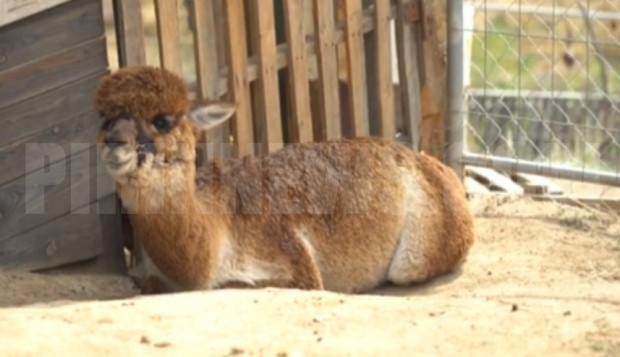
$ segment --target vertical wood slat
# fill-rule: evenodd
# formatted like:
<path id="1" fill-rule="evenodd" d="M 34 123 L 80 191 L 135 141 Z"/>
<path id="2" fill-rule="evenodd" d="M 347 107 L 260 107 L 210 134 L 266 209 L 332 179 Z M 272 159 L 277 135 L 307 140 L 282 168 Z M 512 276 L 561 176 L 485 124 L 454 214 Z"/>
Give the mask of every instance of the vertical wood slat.
<path id="1" fill-rule="evenodd" d="M 345 43 L 347 55 L 347 72 L 349 84 L 349 92 L 350 108 L 352 115 L 352 123 L 355 136 L 364 136 L 369 135 L 368 107 L 365 64 L 364 53 L 362 10 L 362 5 L 360 0 L 344 0 L 345 26 Z"/>
<path id="2" fill-rule="evenodd" d="M 227 19 L 226 24 L 228 37 L 227 42 L 227 59 L 229 71 L 229 84 L 228 93 L 231 99 L 236 105 L 236 112 L 233 122 L 233 134 L 235 138 L 238 149 L 237 155 L 241 157 L 255 153 L 253 147 L 254 141 L 251 102 L 249 80 L 247 72 L 248 60 L 245 18 L 244 0 L 225 0 L 224 4 L 225 12 Z"/>
<path id="3" fill-rule="evenodd" d="M 140 0 L 114 0 L 113 5 L 116 33 L 118 48 L 118 55 L 119 67 L 146 64 L 146 57 L 145 38 Z M 117 216 L 117 222 L 122 226 L 123 238 L 124 242 L 132 242 L 133 247 L 130 262 L 130 266 L 134 266 L 142 263 L 145 254 L 144 249 L 138 237 L 134 234 L 124 208 L 118 196 L 115 199 L 115 212 L 122 213 Z"/>
<path id="4" fill-rule="evenodd" d="M 392 76 L 391 39 L 390 23 L 391 17 L 390 13 L 391 6 L 389 1 L 381 0 L 374 0 L 375 9 L 374 20 L 375 25 L 374 34 L 375 54 L 374 61 L 376 65 L 374 69 L 377 89 L 377 98 L 371 98 L 376 99 L 380 114 L 381 134 L 384 138 L 392 140 L 395 138 L 396 130 Z"/>
<path id="5" fill-rule="evenodd" d="M 253 36 L 252 40 L 255 44 L 258 58 L 258 86 L 257 94 L 259 115 L 260 121 L 255 121 L 257 136 L 261 141 L 264 154 L 282 148 L 283 143 L 277 70 L 277 55 L 274 12 L 274 6 L 273 1 L 251 1 L 252 23 L 254 27 L 251 32 Z"/>
<path id="6" fill-rule="evenodd" d="M 423 24 L 428 27 L 425 31 L 419 30 L 419 36 L 424 38 L 419 52 L 422 56 L 419 60 L 421 68 L 421 95 L 422 117 L 420 149 L 442 161 L 446 160 L 447 133 L 452 133 L 452 129 L 447 119 L 448 107 L 448 101 L 445 93 L 449 92 L 447 85 L 448 66 L 444 60 L 445 52 L 442 42 L 445 32 L 441 30 L 443 26 L 447 26 L 448 10 L 448 2 L 440 2 L 429 0 L 423 0 L 424 15 L 429 18 Z M 463 166 L 455 165 L 454 169 L 461 170 Z M 456 133 L 461 133 L 461 129 L 456 128 Z M 458 134 L 453 139 L 459 139 Z"/>
<path id="7" fill-rule="evenodd" d="M 113 5 L 116 28 L 116 33 L 118 48 L 118 52 L 119 66 L 140 65 L 146 63 L 146 51 L 145 47 L 143 23 L 140 0 L 114 0 Z"/>
<path id="8" fill-rule="evenodd" d="M 284 7 L 286 34 L 288 46 L 287 50 L 289 89 L 291 92 L 291 117 L 287 118 L 288 120 L 289 137 L 292 142 L 308 142 L 313 140 L 313 132 L 310 102 L 308 64 L 306 51 L 303 6 L 303 0 L 284 0 Z"/>
<path id="9" fill-rule="evenodd" d="M 421 111 L 420 88 L 420 82 L 418 64 L 418 50 L 416 46 L 416 33 L 415 24 L 404 22 L 404 7 L 406 3 L 410 3 L 412 0 L 397 0 L 396 23 L 396 34 L 397 50 L 399 73 L 399 83 L 402 96 L 403 116 L 404 125 L 412 145 L 414 149 L 418 149 L 420 140 L 419 130 L 420 128 L 422 115 Z"/>
<path id="10" fill-rule="evenodd" d="M 193 11 L 191 12 L 194 17 L 190 20 L 194 22 L 195 33 L 194 48 L 197 82 L 197 95 L 200 100 L 216 100 L 218 97 L 218 91 L 219 69 L 217 58 L 217 51 L 215 19 L 213 9 L 213 2 L 209 1 L 192 1 Z"/>
<path id="11" fill-rule="evenodd" d="M 180 29 L 178 11 L 178 0 L 155 0 L 155 7 L 160 58 L 162 67 L 167 69 L 179 75 L 183 75 L 180 38 Z"/>
<path id="12" fill-rule="evenodd" d="M 369 134 L 375 136 L 380 136 L 382 124 L 381 121 L 382 118 L 379 100 L 380 95 L 379 74 L 377 70 L 378 63 L 377 48 L 378 50 L 376 23 L 377 18 L 373 11 L 373 28 L 370 32 L 363 34 L 364 45 L 365 67 L 367 76 L 366 78 L 368 105 L 369 127 Z M 364 9 L 374 6 L 376 0 L 362 0 L 362 5 Z"/>
<path id="13" fill-rule="evenodd" d="M 211 1 L 192 1 L 193 11 L 191 11 L 194 31 L 194 48 L 197 82 L 197 96 L 199 101 L 214 101 L 219 99 L 218 91 L 219 75 L 219 71 L 216 24 L 214 10 L 214 3 Z M 213 128 L 202 136 L 200 142 L 201 147 L 197 153 L 198 156 L 197 165 L 201 166 L 207 161 L 211 160 L 221 153 L 222 139 L 222 135 L 221 128 Z"/>
<path id="14" fill-rule="evenodd" d="M 118 54 L 119 67 L 146 64 L 146 48 L 142 14 L 141 0 L 113 0 L 113 6 L 117 41 L 119 56 Z M 116 220 L 110 219 L 107 225 L 114 221 L 121 226 L 121 230 L 124 242 L 132 242 L 133 247 L 130 262 L 130 266 L 138 265 L 142 263 L 146 254 L 138 236 L 134 235 L 126 211 L 117 195 L 114 200 L 116 212 L 121 213 L 116 216 Z"/>
<path id="15" fill-rule="evenodd" d="M 324 0 L 313 0 L 314 4 L 314 17 L 316 36 L 316 48 L 318 66 L 319 98 L 319 107 L 314 119 L 320 121 L 320 128 L 321 136 L 315 140 L 335 139 L 341 136 L 341 110 L 339 100 L 337 46 L 336 48 L 334 7 L 331 3 Z"/>

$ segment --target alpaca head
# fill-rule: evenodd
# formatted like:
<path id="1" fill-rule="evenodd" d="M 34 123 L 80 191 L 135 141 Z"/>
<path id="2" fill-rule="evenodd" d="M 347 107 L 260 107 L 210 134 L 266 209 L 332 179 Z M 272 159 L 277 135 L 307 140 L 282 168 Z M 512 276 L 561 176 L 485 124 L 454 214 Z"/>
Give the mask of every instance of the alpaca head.
<path id="1" fill-rule="evenodd" d="M 103 78 L 99 84 L 95 96 L 95 105 L 100 114 L 102 121 L 97 140 L 102 160 L 107 171 L 118 183 L 122 183 L 141 171 L 148 175 L 150 170 L 163 170 L 180 165 L 194 165 L 196 157 L 196 145 L 199 133 L 225 121 L 234 114 L 234 106 L 226 103 L 210 103 L 190 112 L 191 103 L 183 80 L 165 69 L 145 66 L 123 68 Z"/>

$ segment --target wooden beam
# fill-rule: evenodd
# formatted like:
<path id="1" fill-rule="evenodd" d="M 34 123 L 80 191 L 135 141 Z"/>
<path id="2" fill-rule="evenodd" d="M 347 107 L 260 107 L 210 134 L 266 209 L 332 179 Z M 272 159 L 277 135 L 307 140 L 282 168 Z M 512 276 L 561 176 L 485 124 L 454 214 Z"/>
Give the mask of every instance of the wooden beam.
<path id="1" fill-rule="evenodd" d="M 218 39 L 220 38 L 216 22 L 216 16 L 222 15 L 222 11 L 216 12 L 215 4 L 220 2 L 218 1 L 192 1 L 193 10 L 191 13 L 193 17 L 191 20 L 194 24 L 195 34 L 194 46 L 197 84 L 197 97 L 198 101 L 214 101 L 220 98 L 219 85 L 220 74 L 218 57 L 221 56 L 218 46 Z M 224 141 L 223 127 L 227 125 L 223 125 L 212 129 L 205 133 L 199 144 L 202 146 L 198 151 L 197 165 L 202 166 L 206 162 L 222 155 L 222 145 Z"/>
<path id="2" fill-rule="evenodd" d="M 374 47 L 374 56 L 373 61 L 376 67 L 372 69 L 371 76 L 375 77 L 376 92 L 376 96 L 370 99 L 377 102 L 378 112 L 379 117 L 374 119 L 380 121 L 380 135 L 389 140 L 394 140 L 396 133 L 396 121 L 394 107 L 394 98 L 392 76 L 391 37 L 390 24 L 390 2 L 383 0 L 374 0 L 375 12 L 375 27 L 373 39 Z"/>
<path id="3" fill-rule="evenodd" d="M 404 125 L 407 132 L 406 134 L 410 139 L 410 143 L 415 150 L 419 149 L 420 135 L 420 130 L 422 119 L 420 96 L 420 74 L 418 62 L 419 42 L 417 24 L 406 21 L 405 16 L 406 12 L 405 8 L 414 2 L 411 0 L 397 0 L 396 22 L 395 26 L 399 73 L 399 84 L 402 98 Z"/>
<path id="4" fill-rule="evenodd" d="M 252 26 L 253 41 L 256 46 L 258 65 L 257 101 L 258 111 L 255 122 L 257 137 L 261 142 L 263 153 L 268 153 L 283 147 L 283 142 L 277 69 L 277 58 L 274 16 L 274 6 L 273 1 L 250 1 L 251 6 Z"/>
<path id="5" fill-rule="evenodd" d="M 230 71 L 228 74 L 228 93 L 232 101 L 236 104 L 237 110 L 233 120 L 233 133 L 238 150 L 237 155 L 242 157 L 247 155 L 254 154 L 254 137 L 252 121 L 252 113 L 247 61 L 248 63 L 247 43 L 245 21 L 245 17 L 244 0 L 226 0 L 224 6 L 227 19 L 226 23 L 228 36 L 227 47 L 227 53 L 228 67 Z"/>
<path id="6" fill-rule="evenodd" d="M 346 20 L 344 33 L 347 58 L 347 76 L 349 87 L 349 95 L 351 115 L 351 125 L 355 136 L 365 136 L 369 134 L 368 108 L 368 99 L 366 83 L 366 76 L 364 52 L 362 3 L 358 0 L 344 0 L 344 13 Z"/>
<path id="7" fill-rule="evenodd" d="M 113 0 L 113 4 L 115 19 L 115 25 L 118 50 L 119 64 L 121 67 L 133 65 L 139 65 L 146 64 L 145 38 L 140 0 Z"/>
<path id="8" fill-rule="evenodd" d="M 418 31 L 417 35 L 422 46 L 418 52 L 418 58 L 421 68 L 421 98 L 422 118 L 420 132 L 420 149 L 442 161 L 445 157 L 447 147 L 446 136 L 449 130 L 447 117 L 448 109 L 447 56 L 448 12 L 447 7 L 448 1 L 421 0 L 423 12 L 420 16 L 422 24 L 417 25 Z M 424 31 L 418 30 L 423 24 Z"/>
<path id="9" fill-rule="evenodd" d="M 155 6 L 156 20 L 161 66 L 181 76 L 183 75 L 180 38 L 181 38 L 178 11 L 178 0 L 154 0 Z"/>
<path id="10" fill-rule="evenodd" d="M 288 46 L 287 54 L 289 91 L 291 92 L 291 117 L 286 118 L 288 122 L 289 136 L 290 142 L 306 142 L 313 141 L 312 121 L 310 104 L 308 67 L 309 66 L 305 42 L 305 33 L 303 23 L 303 0 L 284 0 L 284 11 L 286 34 Z"/>
<path id="11" fill-rule="evenodd" d="M 318 101 L 317 112 L 314 116 L 314 120 L 318 120 L 317 136 L 314 140 L 322 140 L 338 138 L 341 136 L 341 111 L 339 99 L 337 50 L 336 43 L 336 31 L 334 17 L 334 8 L 332 4 L 323 0 L 313 0 L 315 9 L 314 14 L 316 49 L 315 48 L 318 67 Z"/>
<path id="12" fill-rule="evenodd" d="M 2 0 L 0 3 L 0 27 L 5 26 L 9 24 L 40 13 L 64 3 L 71 1 L 72 0 L 32 0 L 28 1 L 20 0 Z"/>

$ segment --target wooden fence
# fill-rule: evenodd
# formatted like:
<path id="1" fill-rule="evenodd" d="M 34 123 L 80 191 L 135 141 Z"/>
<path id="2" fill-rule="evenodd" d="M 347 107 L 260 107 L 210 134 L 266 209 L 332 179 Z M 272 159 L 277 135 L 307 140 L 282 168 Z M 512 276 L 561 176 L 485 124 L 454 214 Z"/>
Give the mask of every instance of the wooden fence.
<path id="1" fill-rule="evenodd" d="M 422 0 L 37 0 L 0 0 L 0 134 L 0 268 L 23 270 L 47 269 L 85 260 L 103 262 L 103 268 L 123 266 L 121 238 L 132 239 L 125 215 L 118 215 L 118 202 L 108 188 L 113 187 L 95 158 L 94 143 L 98 120 L 91 101 L 94 88 L 100 77 L 118 65 L 158 64 L 183 76 L 197 104 L 204 100 L 227 99 L 237 103 L 237 114 L 229 124 L 205 134 L 206 156 L 265 154 L 290 143 L 370 134 L 401 140 L 441 158 L 444 150 L 445 116 L 446 1 Z M 45 207 L 44 214 L 32 214 L 27 207 Z M 36 159 L 26 150 L 31 143 L 38 150 Z"/>
<path id="2" fill-rule="evenodd" d="M 229 129 L 239 155 L 273 151 L 284 143 L 373 134 L 393 138 L 399 130 L 413 144 L 421 121 L 420 86 L 416 37 L 419 30 L 420 1 L 360 0 L 322 1 L 318 0 L 260 1 L 251 0 L 203 1 L 153 0 L 158 52 L 156 60 L 148 59 L 152 44 L 144 9 L 148 2 L 137 0 L 115 1 L 121 65 L 149 63 L 160 65 L 184 76 L 198 101 L 226 97 L 238 104 L 238 111 Z M 391 19 L 396 21 L 396 29 L 398 61 L 393 61 L 391 45 Z M 227 142 L 227 133 L 209 133 L 209 144 L 218 141 Z M 394 90 L 393 65 L 398 65 L 401 86 Z M 192 59 L 186 57 L 188 30 L 193 38 Z"/>

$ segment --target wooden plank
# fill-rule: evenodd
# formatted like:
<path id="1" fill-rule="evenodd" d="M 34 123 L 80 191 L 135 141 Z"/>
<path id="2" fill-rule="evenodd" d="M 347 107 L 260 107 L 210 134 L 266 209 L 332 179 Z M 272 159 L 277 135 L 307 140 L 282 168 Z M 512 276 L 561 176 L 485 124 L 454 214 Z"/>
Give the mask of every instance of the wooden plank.
<path id="1" fill-rule="evenodd" d="M 95 157 L 95 146 L 74 154 L 69 158 L 54 162 L 8 183 L 0 185 L 0 247 L 7 239 L 49 222 L 72 211 L 77 215 L 83 211 L 75 212 L 77 208 L 86 206 L 98 198 L 107 196 L 112 193 L 113 184 L 108 174 L 100 168 L 99 160 Z M 28 165 L 39 166 L 32 157 Z M 36 161 L 43 162 L 45 156 L 40 156 Z"/>
<path id="2" fill-rule="evenodd" d="M 511 193 L 524 194 L 524 189 L 505 175 L 503 175 L 492 169 L 481 167 L 468 166 L 464 169 L 466 173 L 480 181 L 492 190 L 497 190 Z"/>
<path id="3" fill-rule="evenodd" d="M 213 10 L 212 2 L 202 1 L 192 1 L 193 11 L 192 11 L 194 24 L 196 30 L 194 44 L 198 98 L 201 100 L 216 100 L 219 96 L 218 91 L 219 67 L 217 57 L 217 47 L 215 21 Z"/>
<path id="4" fill-rule="evenodd" d="M 161 63 L 162 67 L 167 69 L 179 75 L 183 75 L 180 38 L 181 38 L 178 11 L 178 0 L 154 0 L 155 6 L 155 10 L 157 21 L 157 29 L 159 44 L 159 50 Z"/>
<path id="5" fill-rule="evenodd" d="M 543 194 L 550 194 L 559 195 L 563 194 L 562 188 L 557 185 L 548 178 L 541 176 L 522 173 L 516 173 L 511 176 L 514 181 L 523 186 L 526 193 Z"/>
<path id="6" fill-rule="evenodd" d="M 47 269 L 67 264 L 91 259 L 103 253 L 103 238 L 108 227 L 102 224 L 100 215 L 96 213 L 96 202 L 86 207 L 93 213 L 80 215 L 70 214 L 65 214 L 45 224 L 0 242 L 0 267 L 7 271 L 29 271 Z"/>
<path id="7" fill-rule="evenodd" d="M 236 104 L 237 110 L 233 120 L 233 133 L 237 147 L 237 155 L 242 157 L 254 153 L 254 137 L 252 121 L 252 113 L 249 82 L 249 78 L 247 72 L 247 41 L 246 37 L 244 0 L 226 0 L 224 6 L 227 19 L 226 23 L 228 36 L 227 47 L 227 53 L 228 67 L 231 71 L 228 75 L 230 99 Z"/>
<path id="8" fill-rule="evenodd" d="M 350 107 L 354 132 L 356 136 L 365 136 L 369 134 L 368 105 L 364 52 L 362 10 L 361 1 L 357 0 L 344 0 L 344 11 L 346 20 L 345 31 L 345 44 L 347 56 L 347 76 L 349 84 L 349 91 Z"/>
<path id="9" fill-rule="evenodd" d="M 468 194 L 490 193 L 490 190 L 484 185 L 472 177 L 466 176 L 464 179 L 464 186 Z"/>
<path id="10" fill-rule="evenodd" d="M 258 68 L 258 80 L 257 95 L 259 116 L 263 120 L 255 120 L 257 138 L 261 141 L 263 153 L 267 153 L 279 149 L 283 146 L 279 91 L 277 74 L 276 41 L 274 17 L 274 6 L 272 1 L 259 2 L 251 1 L 252 24 L 253 42 L 257 44 Z"/>
<path id="11" fill-rule="evenodd" d="M 54 8 L 42 14 L 28 19 L 0 29 L 0 42 L 2 50 L 0 54 L 0 72 L 8 69 L 55 53 L 97 37 L 105 33 L 101 19 L 102 15 L 101 3 L 96 0 L 77 0 Z"/>
<path id="12" fill-rule="evenodd" d="M 45 273 L 56 274 L 65 274 L 127 275 L 128 271 L 128 266 L 124 250 L 123 237 L 127 232 L 124 232 L 120 221 L 127 218 L 127 214 L 119 215 L 115 213 L 105 214 L 98 214 L 99 222 L 93 219 L 90 225 L 94 234 L 82 233 L 82 237 L 92 237 L 94 240 L 99 235 L 102 247 L 101 253 L 89 258 L 84 258 L 84 254 L 65 259 L 65 262 L 59 263 L 54 261 L 44 260 L 45 265 L 43 268 L 35 267 L 33 269 L 26 266 L 24 270 L 34 270 Z M 92 204 L 88 211 L 94 213 L 102 209 L 113 212 L 115 208 L 120 213 L 119 202 L 115 195 L 109 195 Z M 100 234 L 96 233 L 95 227 L 100 227 Z M 58 253 L 53 256 L 58 260 Z M 107 208 L 112 206 L 112 210 Z M 81 253 L 85 252 L 82 248 Z"/>
<path id="13" fill-rule="evenodd" d="M 88 107 L 86 111 L 59 123 L 51 126 L 46 125 L 38 128 L 39 132 L 31 136 L 21 139 L 6 146 L 0 148 L 0 183 L 6 182 L 26 174 L 25 169 L 25 163 L 29 161 L 29 157 L 28 153 L 40 152 L 44 152 L 49 155 L 49 161 L 54 162 L 65 158 L 65 154 L 70 152 L 71 148 L 71 144 L 80 143 L 89 143 L 94 144 L 99 126 L 98 115 L 94 108 Z M 39 167 L 34 167 L 34 169 L 39 169 Z M 59 148 L 63 150 L 56 150 Z"/>
<path id="14" fill-rule="evenodd" d="M 411 4 L 413 0 L 397 0 L 396 23 L 395 22 L 399 76 L 399 81 L 402 98 L 404 125 L 408 136 L 414 149 L 418 149 L 420 140 L 420 128 L 422 120 L 420 97 L 420 81 L 419 74 L 417 38 L 415 24 L 405 22 L 404 17 L 406 4 Z"/>
<path id="15" fill-rule="evenodd" d="M 107 57 L 105 43 L 105 38 L 103 36 L 50 56 L 23 65 L 0 73 L 0 108 L 4 108 L 21 101 L 31 98 L 62 85 L 69 83 L 107 68 Z"/>
<path id="16" fill-rule="evenodd" d="M 199 1 L 192 1 L 192 9 L 191 13 L 193 17 L 189 20 L 194 23 L 195 34 L 194 49 L 195 55 L 196 75 L 198 87 L 197 90 L 197 99 L 200 101 L 219 99 L 219 84 L 218 41 L 215 15 L 215 2 Z M 211 130 L 200 137 L 197 165 L 202 166 L 206 161 L 214 158 L 216 153 L 220 153 L 215 146 L 221 146 L 222 142 L 222 131 L 219 127 Z"/>
<path id="17" fill-rule="evenodd" d="M 113 0 L 116 35 L 118 47 L 119 66 L 140 65 L 146 63 L 145 37 L 143 25 L 143 21 L 140 0 Z"/>
<path id="18" fill-rule="evenodd" d="M 107 70 L 99 70 L 99 72 L 69 84 L 60 87 L 41 95 L 8 107 L 0 109 L 0 145 L 2 147 L 39 133 L 43 127 L 50 127 L 61 124 L 67 117 L 67 110 L 82 111 L 93 107 L 93 97 L 96 86 L 101 76 L 107 73 Z"/>
<path id="19" fill-rule="evenodd" d="M 334 16 L 334 9 L 333 5 L 323 0 L 313 0 L 315 9 L 314 14 L 314 19 L 316 35 L 316 49 L 318 68 L 318 103 L 317 112 L 314 116 L 314 119 L 319 122 L 318 135 L 317 140 L 322 140 L 338 138 L 341 136 L 341 107 L 340 109 L 338 82 L 338 67 L 336 45 L 336 39 Z"/>
<path id="20" fill-rule="evenodd" d="M 310 102 L 308 68 L 308 57 L 306 52 L 305 35 L 303 20 L 304 16 L 303 11 L 303 0 L 284 0 L 284 6 L 285 28 L 288 47 L 287 57 L 288 67 L 288 86 L 290 93 L 291 102 L 290 117 L 286 118 L 288 123 L 287 127 L 289 131 L 288 135 L 290 142 L 308 142 L 313 140 L 312 117 L 310 106 Z"/>
<path id="21" fill-rule="evenodd" d="M 31 0 L 27 1 L 21 0 L 2 0 L 0 3 L 0 27 L 20 20 L 43 12 L 59 5 L 71 1 L 69 0 Z"/>
<path id="22" fill-rule="evenodd" d="M 366 77 L 366 85 L 368 104 L 369 134 L 373 136 L 381 136 L 381 112 L 379 104 L 379 99 L 380 95 L 378 81 L 377 62 L 377 50 L 378 46 L 377 39 L 377 14 L 375 10 L 374 14 L 375 22 L 375 28 L 370 32 L 363 35 L 364 47 L 364 53 Z M 362 4 L 363 8 L 374 7 L 375 0 L 362 0 Z M 346 63 L 346 52 L 345 55 L 340 59 L 341 63 Z M 346 67 L 346 65 L 341 67 Z"/>
<path id="23" fill-rule="evenodd" d="M 421 106 L 423 115 L 421 128 L 420 149 L 442 161 L 444 160 L 446 149 L 446 134 L 450 130 L 447 118 L 448 108 L 448 101 L 447 60 L 447 43 L 446 38 L 449 30 L 448 25 L 448 1 L 422 0 L 424 12 L 423 16 L 426 29 L 423 33 L 422 47 L 419 52 L 421 58 L 419 61 L 422 68 L 421 74 L 422 98 Z"/>
<path id="24" fill-rule="evenodd" d="M 394 104 L 394 98 L 392 76 L 392 65 L 391 30 L 390 23 L 391 19 L 390 12 L 391 14 L 390 2 L 382 0 L 374 0 L 375 12 L 375 19 L 374 42 L 375 46 L 374 61 L 376 66 L 373 70 L 377 88 L 376 95 L 378 109 L 380 117 L 380 135 L 390 140 L 394 140 L 396 133 L 396 126 Z"/>

